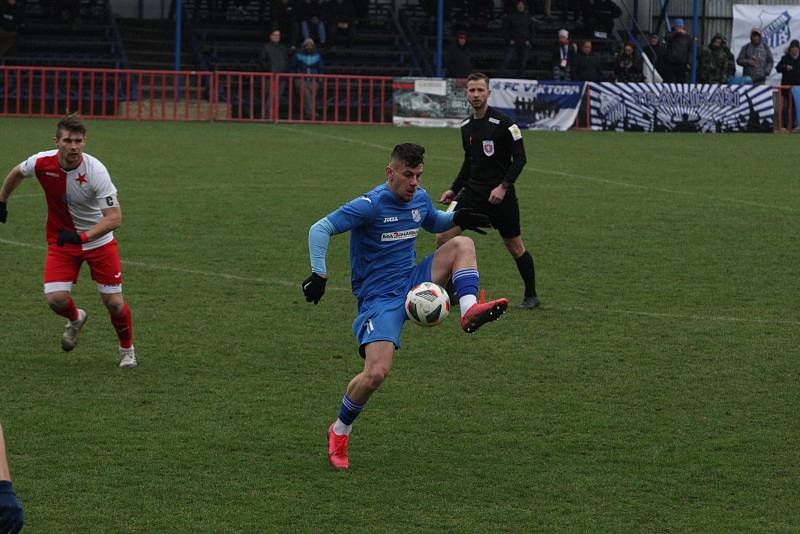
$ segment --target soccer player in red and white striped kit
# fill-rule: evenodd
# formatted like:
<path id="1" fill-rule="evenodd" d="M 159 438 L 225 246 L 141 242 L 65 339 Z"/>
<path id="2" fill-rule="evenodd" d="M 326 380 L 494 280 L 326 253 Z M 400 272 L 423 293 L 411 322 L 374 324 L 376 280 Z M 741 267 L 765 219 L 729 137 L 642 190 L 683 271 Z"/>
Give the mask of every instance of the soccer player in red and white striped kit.
<path id="1" fill-rule="evenodd" d="M 56 150 L 37 153 L 13 168 L 6 177 L 0 189 L 0 223 L 5 223 L 8 215 L 7 206 L 8 199 L 24 178 L 37 178 L 44 191 L 48 208 L 46 235 L 48 244 L 44 272 L 44 290 L 48 304 L 53 311 L 68 319 L 61 341 L 62 350 L 71 351 L 77 345 L 79 333 L 86 322 L 87 313 L 82 309 L 77 308 L 70 295 L 73 284 L 77 282 L 80 266 L 86 261 L 119 339 L 119 367 L 132 368 L 137 366 L 132 337 L 131 311 L 122 294 L 122 273 L 117 244 L 112 231 L 121 225 L 121 211 L 117 197 L 117 191 L 105 166 L 97 159 L 83 152 L 86 140 L 86 127 L 80 115 L 72 114 L 65 117 L 57 124 L 55 142 Z"/>

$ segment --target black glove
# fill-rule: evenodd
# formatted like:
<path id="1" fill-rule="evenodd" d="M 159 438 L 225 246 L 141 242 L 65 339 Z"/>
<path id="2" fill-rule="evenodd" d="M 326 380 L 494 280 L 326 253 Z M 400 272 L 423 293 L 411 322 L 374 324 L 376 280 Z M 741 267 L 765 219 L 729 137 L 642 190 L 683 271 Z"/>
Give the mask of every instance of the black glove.
<path id="1" fill-rule="evenodd" d="M 67 244 L 82 245 L 83 241 L 80 235 L 73 231 L 62 228 L 58 230 L 60 231 L 59 235 L 57 239 L 57 246 L 61 247 Z"/>
<path id="2" fill-rule="evenodd" d="M 17 534 L 22 529 L 24 521 L 24 512 L 21 504 L 14 493 L 12 485 L 10 481 L 0 481 L 0 533 L 4 534 L 8 533 L 13 534 Z"/>
<path id="3" fill-rule="evenodd" d="M 304 294 L 307 302 L 312 302 L 316 305 L 322 297 L 324 295 L 327 279 L 313 272 L 310 276 L 303 281 L 302 288 Z"/>
<path id="4" fill-rule="evenodd" d="M 486 235 L 486 232 L 480 229 L 482 227 L 487 228 L 491 228 L 492 226 L 489 216 L 476 212 L 469 208 L 466 207 L 459 210 L 456 210 L 453 219 L 454 225 L 459 226 L 465 230 L 471 230 L 481 234 Z"/>
<path id="5" fill-rule="evenodd" d="M 6 202 L 0 202 L 0 223 L 5 223 L 7 219 L 7 213 Z"/>

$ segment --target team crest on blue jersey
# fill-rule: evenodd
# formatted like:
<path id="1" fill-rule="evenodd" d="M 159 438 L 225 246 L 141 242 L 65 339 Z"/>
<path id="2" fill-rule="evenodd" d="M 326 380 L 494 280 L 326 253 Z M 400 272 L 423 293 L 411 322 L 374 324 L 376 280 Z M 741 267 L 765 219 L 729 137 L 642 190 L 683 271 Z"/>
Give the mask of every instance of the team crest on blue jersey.
<path id="1" fill-rule="evenodd" d="M 414 222 L 420 222 L 421 220 L 421 215 L 420 210 L 415 208 L 411 210 L 411 212 L 412 218 Z"/>
<path id="2" fill-rule="evenodd" d="M 493 156 L 495 149 L 493 140 L 484 140 L 482 145 L 483 147 L 483 151 L 486 156 L 489 157 Z"/>
<path id="3" fill-rule="evenodd" d="M 763 40 L 772 48 L 777 48 L 788 43 L 791 39 L 791 31 L 790 22 L 792 18 L 787 10 L 781 13 L 769 12 L 765 10 L 761 12 L 759 18 L 763 33 Z"/>

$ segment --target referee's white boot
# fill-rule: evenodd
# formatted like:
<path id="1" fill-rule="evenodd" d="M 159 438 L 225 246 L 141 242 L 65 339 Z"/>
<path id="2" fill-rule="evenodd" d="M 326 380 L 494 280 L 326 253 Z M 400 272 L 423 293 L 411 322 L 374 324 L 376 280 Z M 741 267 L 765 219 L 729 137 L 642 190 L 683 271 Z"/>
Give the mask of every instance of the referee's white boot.
<path id="1" fill-rule="evenodd" d="M 74 321 L 67 321 L 61 342 L 62 350 L 68 352 L 74 349 L 78 342 L 79 334 L 87 319 L 88 315 L 83 309 L 78 309 L 78 318 Z"/>
<path id="2" fill-rule="evenodd" d="M 134 346 L 126 349 L 121 347 L 119 349 L 119 368 L 134 368 L 138 365 L 135 353 Z"/>

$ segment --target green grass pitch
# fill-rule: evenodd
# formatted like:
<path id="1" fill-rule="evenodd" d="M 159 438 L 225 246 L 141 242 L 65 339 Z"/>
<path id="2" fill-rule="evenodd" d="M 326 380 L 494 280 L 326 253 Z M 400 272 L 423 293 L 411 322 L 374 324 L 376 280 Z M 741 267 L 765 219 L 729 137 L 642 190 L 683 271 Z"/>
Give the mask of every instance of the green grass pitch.
<path id="1" fill-rule="evenodd" d="M 67 355 L 58 348 L 63 321 L 48 310 L 41 293 L 45 204 L 38 184 L 25 182 L 9 203 L 9 222 L 0 226 L 0 418 L 6 429 L 15 489 L 25 505 L 30 532 L 439 532 L 797 532 L 800 527 L 799 392 L 800 366 L 800 197 L 797 136 L 565 133 L 525 133 L 528 164 L 518 183 L 525 244 L 535 254 L 542 309 L 532 312 L 514 310 L 471 337 L 458 330 L 457 312 L 433 330 L 407 324 L 391 376 L 361 415 L 352 435 L 350 472 L 332 472 L 327 465 L 325 433 L 348 381 L 362 367 L 349 326 L 356 307 L 349 288 L 348 237 L 333 237 L 329 255 L 330 289 L 318 307 L 305 303 L 298 284 L 308 274 L 307 229 L 317 219 L 383 181 L 388 152 L 399 141 L 421 142 L 428 150 L 423 184 L 436 199 L 459 169 L 461 154 L 458 130 L 275 125 L 89 122 L 87 151 L 104 161 L 120 191 L 124 225 L 117 233 L 124 261 L 125 293 L 132 307 L 139 368 L 130 373 L 116 368 L 116 338 L 85 267 L 74 297 L 90 314 L 78 348 Z M 521 298 L 522 283 L 498 235 L 475 236 L 482 285 L 490 297 Z M 2 173 L 34 152 L 50 148 L 55 120 L 0 120 Z M 433 250 L 434 236 L 424 233 L 417 242 L 420 255 Z"/>

